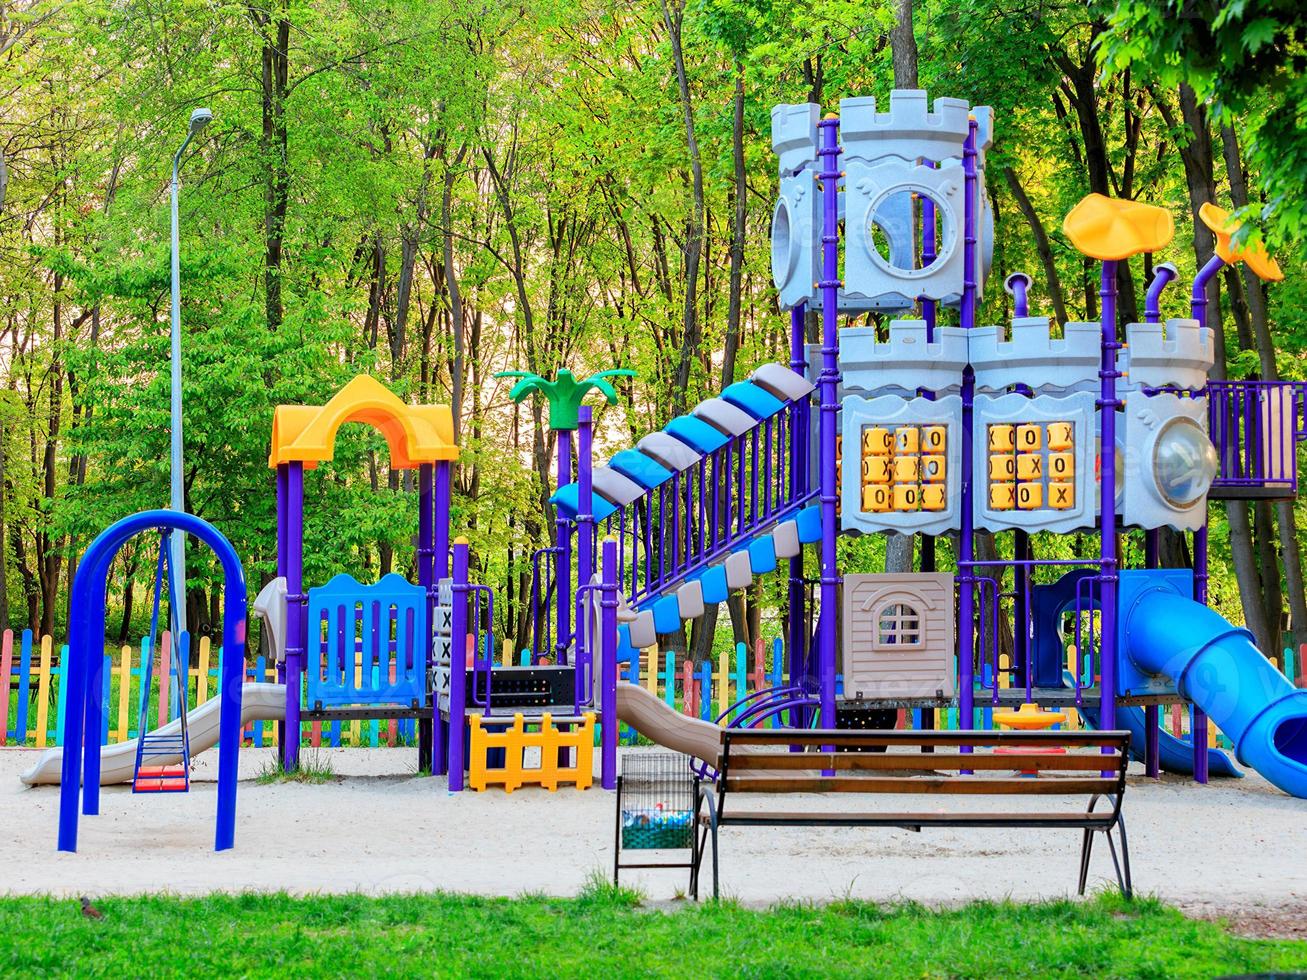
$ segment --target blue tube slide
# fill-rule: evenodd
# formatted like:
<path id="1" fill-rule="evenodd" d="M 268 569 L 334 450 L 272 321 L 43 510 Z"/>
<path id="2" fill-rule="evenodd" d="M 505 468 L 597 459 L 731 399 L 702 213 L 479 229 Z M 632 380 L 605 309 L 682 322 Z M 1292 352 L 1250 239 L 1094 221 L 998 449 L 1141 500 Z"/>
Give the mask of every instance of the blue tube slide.
<path id="1" fill-rule="evenodd" d="M 1216 612 L 1160 584 L 1142 588 L 1121 612 L 1125 654 L 1141 671 L 1173 679 L 1180 694 L 1206 712 L 1235 745 L 1236 758 L 1292 797 L 1307 798 L 1307 690 L 1296 689 L 1256 647 L 1249 631 L 1233 626 Z"/>

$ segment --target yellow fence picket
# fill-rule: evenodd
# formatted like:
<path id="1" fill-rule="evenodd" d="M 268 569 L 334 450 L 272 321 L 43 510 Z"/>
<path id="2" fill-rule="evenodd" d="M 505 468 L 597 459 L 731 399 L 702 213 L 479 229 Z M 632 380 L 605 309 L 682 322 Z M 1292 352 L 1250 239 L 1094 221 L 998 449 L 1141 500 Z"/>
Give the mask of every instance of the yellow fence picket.
<path id="1" fill-rule="evenodd" d="M 646 668 L 645 681 L 645 686 L 656 698 L 658 679 L 658 651 L 656 646 L 652 646 L 642 651 L 642 662 Z"/>
<path id="2" fill-rule="evenodd" d="M 732 703 L 729 694 L 729 651 L 723 651 L 719 661 L 716 680 L 717 714 L 723 712 Z"/>
<path id="3" fill-rule="evenodd" d="M 208 689 L 211 647 L 211 640 L 207 635 L 200 638 L 198 655 L 197 694 L 197 705 L 205 703 L 208 698 Z"/>
<path id="4" fill-rule="evenodd" d="M 40 642 L 40 664 L 38 682 L 37 727 L 35 733 L 36 747 L 43 748 L 47 745 L 47 738 L 52 662 L 52 637 L 43 635 Z"/>
<path id="5" fill-rule="evenodd" d="M 131 647 L 123 644 L 120 652 L 119 683 L 118 724 L 117 741 L 124 741 L 129 738 L 130 726 L 131 655 Z"/>

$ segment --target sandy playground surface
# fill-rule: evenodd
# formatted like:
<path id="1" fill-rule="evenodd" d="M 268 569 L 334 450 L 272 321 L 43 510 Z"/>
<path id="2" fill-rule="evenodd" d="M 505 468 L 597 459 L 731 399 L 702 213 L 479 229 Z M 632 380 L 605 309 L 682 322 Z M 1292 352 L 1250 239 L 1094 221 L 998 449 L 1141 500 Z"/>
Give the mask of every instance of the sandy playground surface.
<path id="1" fill-rule="evenodd" d="M 82 819 L 78 854 L 55 851 L 58 787 L 24 788 L 17 776 L 35 760 L 35 750 L 0 750 L 0 892 L 78 895 L 153 891 L 286 890 L 295 893 L 359 891 L 370 894 L 438 889 L 489 894 L 574 894 L 594 872 L 612 874 L 614 795 L 595 788 L 449 794 L 441 780 L 414 777 L 415 749 L 317 749 L 337 777 L 327 785 L 259 784 L 253 778 L 271 760 L 271 749 L 242 749 L 236 849 L 213 853 L 216 753 L 199 755 L 191 794 L 133 795 L 125 786 L 104 789 L 101 816 Z M 785 899 L 904 898 L 947 904 L 979 898 L 1057 898 L 1075 893 L 1079 831 L 936 830 L 918 834 L 900 830 L 729 828 L 722 832 L 723 893 L 753 905 Z M 1136 887 L 1195 913 L 1307 918 L 1307 801 L 1291 799 L 1251 772 L 1243 780 L 1218 780 L 1203 788 L 1174 775 L 1156 782 L 1134 775 L 1125 803 Z M 686 887 L 682 870 L 623 873 L 655 900 L 670 899 Z M 1110 860 L 1099 840 L 1090 878 L 1101 886 L 1111 881 Z M 868 805 L 847 795 L 823 801 L 822 808 Z M 871 804 L 902 810 L 903 800 L 873 798 Z"/>

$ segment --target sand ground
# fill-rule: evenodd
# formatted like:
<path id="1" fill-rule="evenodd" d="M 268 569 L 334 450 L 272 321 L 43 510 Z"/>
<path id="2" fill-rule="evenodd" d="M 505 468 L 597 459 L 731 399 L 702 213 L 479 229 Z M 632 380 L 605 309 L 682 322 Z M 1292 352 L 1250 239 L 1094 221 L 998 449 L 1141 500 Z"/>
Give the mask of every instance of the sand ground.
<path id="1" fill-rule="evenodd" d="M 220 854 L 212 851 L 216 768 L 213 752 L 199 756 L 191 794 L 135 795 L 122 786 L 104 789 L 100 816 L 82 819 L 78 854 L 55 851 L 58 787 L 23 787 L 17 775 L 34 761 L 35 751 L 6 749 L 0 757 L 0 892 L 104 895 L 165 890 L 189 895 L 220 890 L 380 893 L 439 889 L 488 894 L 575 894 L 593 873 L 612 874 L 615 797 L 596 788 L 449 794 L 442 780 L 416 777 L 414 749 L 316 750 L 337 776 L 326 785 L 260 784 L 253 779 L 272 760 L 270 749 L 242 750 L 236 849 Z M 735 828 L 722 831 L 723 892 L 752 905 L 788 899 L 909 899 L 948 905 L 976 898 L 1042 898 L 1074 895 L 1079 843 L 1078 831 L 932 831 Z M 1197 914 L 1307 919 L 1307 802 L 1287 797 L 1254 774 L 1201 787 L 1179 776 L 1155 781 L 1133 775 L 1125 804 L 1136 888 Z M 682 871 L 624 872 L 623 883 L 637 884 L 654 900 L 674 898 L 687 884 Z M 1090 877 L 1103 887 L 1111 880 L 1111 861 L 1099 842 Z M 821 803 L 823 809 L 868 804 L 845 795 Z M 886 808 L 903 809 L 903 800 L 885 799 Z"/>

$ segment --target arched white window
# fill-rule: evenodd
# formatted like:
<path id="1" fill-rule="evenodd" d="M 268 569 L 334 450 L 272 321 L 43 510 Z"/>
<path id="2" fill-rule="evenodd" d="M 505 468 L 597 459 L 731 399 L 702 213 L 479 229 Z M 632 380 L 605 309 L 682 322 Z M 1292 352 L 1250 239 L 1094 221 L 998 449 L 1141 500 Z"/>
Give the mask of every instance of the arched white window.
<path id="1" fill-rule="evenodd" d="M 878 645 L 919 646 L 923 641 L 923 622 L 919 610 L 911 604 L 901 601 L 892 601 L 881 607 L 876 618 L 876 633 Z"/>

